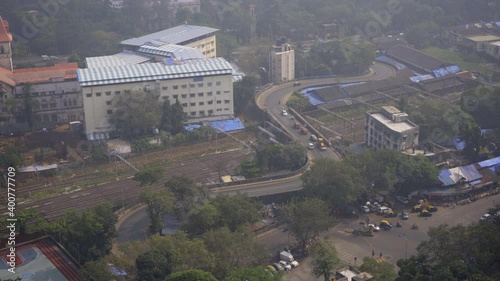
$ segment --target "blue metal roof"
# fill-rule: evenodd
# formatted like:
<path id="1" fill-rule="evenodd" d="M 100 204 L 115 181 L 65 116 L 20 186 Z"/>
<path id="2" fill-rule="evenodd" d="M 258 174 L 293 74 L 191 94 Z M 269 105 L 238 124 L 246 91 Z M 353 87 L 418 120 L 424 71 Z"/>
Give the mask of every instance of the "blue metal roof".
<path id="1" fill-rule="evenodd" d="M 447 66 L 446 69 L 449 73 L 457 73 L 461 71 L 461 70 L 458 66 L 454 65 L 450 66 Z"/>
<path id="2" fill-rule="evenodd" d="M 442 182 L 444 186 L 449 186 L 455 184 L 461 180 L 465 180 L 465 182 L 471 182 L 482 178 L 482 176 L 475 167 L 473 163 L 472 165 L 462 166 L 445 170 L 441 170 L 438 177 L 441 182 Z"/>
<path id="3" fill-rule="evenodd" d="M 136 46 L 138 47 L 149 43 L 150 44 L 160 45 L 169 44 L 181 44 L 187 41 L 216 32 L 218 29 L 207 27 L 202 26 L 186 25 L 179 26 L 157 32 L 136 38 L 133 38 L 122 41 L 121 44 L 124 45 Z"/>
<path id="4" fill-rule="evenodd" d="M 120 53 L 108 56 L 90 57 L 86 58 L 87 68 L 104 67 L 121 65 L 140 64 L 152 60 L 152 58 L 147 56 L 142 55 L 137 53 L 128 51 L 125 51 Z"/>
<path id="5" fill-rule="evenodd" d="M 413 82 L 417 82 L 431 79 L 435 78 L 433 76 L 429 74 L 424 74 L 426 75 L 419 75 L 408 78 Z"/>
<path id="6" fill-rule="evenodd" d="M 449 74 L 451 74 L 444 68 L 438 68 L 440 69 L 436 69 L 432 71 L 434 74 L 436 78 L 448 75 Z"/>
<path id="7" fill-rule="evenodd" d="M 382 62 L 390 65 L 394 67 L 398 70 L 402 70 L 406 68 L 406 66 L 384 55 L 380 55 L 376 57 L 376 61 Z"/>
<path id="8" fill-rule="evenodd" d="M 201 51 L 197 49 L 189 47 L 172 44 L 168 44 L 160 46 L 146 45 L 141 46 L 137 51 L 142 53 L 161 56 L 170 57 L 180 60 L 201 59 L 205 58 Z"/>
<path id="9" fill-rule="evenodd" d="M 107 67 L 80 69 L 77 72 L 78 80 L 81 87 L 92 86 L 146 81 L 172 79 L 180 78 L 206 76 L 231 74 L 233 70 L 230 64 L 223 58 L 213 58 L 211 59 L 206 59 L 191 61 L 181 64 L 166 65 L 163 63 L 151 63 L 132 65 L 123 65 Z"/>
<path id="10" fill-rule="evenodd" d="M 499 164 L 500 164 L 500 157 L 495 157 L 497 158 L 494 158 L 483 161 L 477 163 L 481 168 L 495 166 Z"/>

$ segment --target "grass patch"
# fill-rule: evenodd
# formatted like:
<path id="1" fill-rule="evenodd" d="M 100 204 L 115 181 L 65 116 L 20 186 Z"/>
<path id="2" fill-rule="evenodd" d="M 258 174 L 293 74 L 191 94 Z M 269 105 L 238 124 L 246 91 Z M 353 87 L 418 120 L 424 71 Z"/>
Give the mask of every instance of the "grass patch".
<path id="1" fill-rule="evenodd" d="M 486 69 L 490 69 L 493 65 L 476 54 L 466 55 L 458 52 L 454 52 L 450 50 L 435 47 L 432 47 L 421 50 L 427 54 L 439 58 L 452 64 L 459 66 L 461 69 L 466 70 L 475 71 L 484 73 Z"/>

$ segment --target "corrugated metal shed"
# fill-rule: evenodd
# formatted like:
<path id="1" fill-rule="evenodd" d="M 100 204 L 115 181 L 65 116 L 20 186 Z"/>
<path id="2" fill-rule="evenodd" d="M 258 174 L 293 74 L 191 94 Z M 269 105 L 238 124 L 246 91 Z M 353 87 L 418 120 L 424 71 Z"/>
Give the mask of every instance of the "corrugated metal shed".
<path id="1" fill-rule="evenodd" d="M 179 26 L 157 32 L 140 37 L 128 39 L 121 42 L 122 45 L 136 46 L 138 47 L 149 43 L 150 44 L 162 45 L 165 44 L 181 44 L 188 41 L 192 40 L 196 38 L 208 35 L 218 31 L 218 29 L 207 27 L 202 26 L 186 25 Z"/>
<path id="2" fill-rule="evenodd" d="M 472 163 L 471 165 L 458 167 L 446 170 L 441 170 L 438 177 L 441 182 L 442 182 L 444 186 L 448 186 L 453 185 L 457 183 L 462 180 L 468 182 L 474 181 L 482 178 L 482 175 L 478 171 Z"/>
<path id="3" fill-rule="evenodd" d="M 108 56 L 90 57 L 86 58 L 87 68 L 106 67 L 122 65 L 126 65 L 139 64 L 153 60 L 151 57 L 146 56 L 133 52 L 124 51 L 120 53 Z"/>
<path id="4" fill-rule="evenodd" d="M 482 168 L 495 166 L 500 164 L 500 157 L 495 157 L 497 158 L 494 158 L 479 162 L 476 164 L 478 165 Z"/>
<path id="5" fill-rule="evenodd" d="M 180 60 L 199 59 L 203 59 L 205 58 L 201 51 L 197 49 L 189 47 L 172 44 L 161 45 L 163 46 L 143 45 L 137 50 L 138 52 L 153 55 L 157 55 L 161 56 L 174 58 Z"/>

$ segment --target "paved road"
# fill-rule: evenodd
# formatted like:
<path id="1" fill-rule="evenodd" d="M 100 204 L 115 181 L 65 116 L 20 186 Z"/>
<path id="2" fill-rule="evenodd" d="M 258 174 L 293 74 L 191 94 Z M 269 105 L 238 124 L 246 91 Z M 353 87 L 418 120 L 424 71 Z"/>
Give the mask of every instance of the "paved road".
<path id="1" fill-rule="evenodd" d="M 484 198 L 472 203 L 454 208 L 449 208 L 441 207 L 432 217 L 426 218 L 422 218 L 411 212 L 410 217 L 408 221 L 402 221 L 403 227 L 399 228 L 395 227 L 389 231 L 383 231 L 376 233 L 374 237 L 353 236 L 345 231 L 360 226 L 365 220 L 366 216 L 362 216 L 357 220 L 346 219 L 329 230 L 326 234 L 332 234 L 335 242 L 339 257 L 344 264 L 354 264 L 354 257 L 358 257 L 358 262 L 362 260 L 364 256 L 371 256 L 373 249 L 377 259 L 382 252 L 383 259 L 395 265 L 397 260 L 416 253 L 416 248 L 420 242 L 428 239 L 427 230 L 432 226 L 437 226 L 442 224 L 455 225 L 461 224 L 466 225 L 473 223 L 478 222 L 480 216 L 485 213 L 487 209 L 494 206 L 494 204 L 500 202 L 500 194 Z M 293 237 L 289 237 L 289 232 L 278 231 L 264 237 L 259 240 L 267 249 L 271 253 L 275 253 L 287 246 L 294 243 Z M 310 258 L 301 261 L 301 266 L 286 274 L 285 280 L 295 281 L 310 280 L 323 280 L 314 278 L 311 273 Z M 383 218 L 374 214 L 369 214 L 368 216 L 372 222 L 378 222 Z M 420 229 L 412 231 L 411 226 L 414 222 Z M 395 225 L 398 218 L 388 219 Z"/>

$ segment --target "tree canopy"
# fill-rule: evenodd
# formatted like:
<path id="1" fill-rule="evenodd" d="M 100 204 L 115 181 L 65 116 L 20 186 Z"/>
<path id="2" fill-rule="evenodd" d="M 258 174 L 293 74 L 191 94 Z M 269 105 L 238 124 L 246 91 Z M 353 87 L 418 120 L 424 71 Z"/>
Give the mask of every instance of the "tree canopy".
<path id="1" fill-rule="evenodd" d="M 164 189 L 155 191 L 150 188 L 146 188 L 141 191 L 140 196 L 142 202 L 146 204 L 146 211 L 150 220 L 150 230 L 151 234 L 158 233 L 161 229 L 162 216 L 167 213 L 173 210 L 174 201 L 174 197 L 169 191 Z"/>
<path id="2" fill-rule="evenodd" d="M 178 272 L 171 274 L 167 279 L 166 277 L 165 281 L 218 281 L 211 273 L 196 269 L 190 269 L 182 272 Z"/>
<path id="3" fill-rule="evenodd" d="M 329 280 L 332 273 L 340 263 L 337 252 L 332 239 L 320 239 L 314 243 L 311 250 L 312 260 L 312 273 L 317 277 L 323 276 L 325 281 Z"/>
<path id="4" fill-rule="evenodd" d="M 148 185 L 150 186 L 160 181 L 163 176 L 163 169 L 160 167 L 150 167 L 143 169 L 140 171 L 136 172 L 133 179 L 139 182 L 141 187 Z"/>
<path id="5" fill-rule="evenodd" d="M 362 271 L 370 273 L 374 278 L 375 280 L 386 281 L 394 281 L 397 277 L 394 267 L 391 263 L 383 262 L 379 263 L 376 259 L 368 257 L 363 257 L 363 264 L 358 268 Z"/>
<path id="6" fill-rule="evenodd" d="M 270 274 L 261 266 L 257 267 L 249 267 L 237 268 L 231 271 L 226 278 L 223 279 L 223 281 L 277 281 L 281 280 L 283 274 L 280 273 L 276 274 Z"/>

